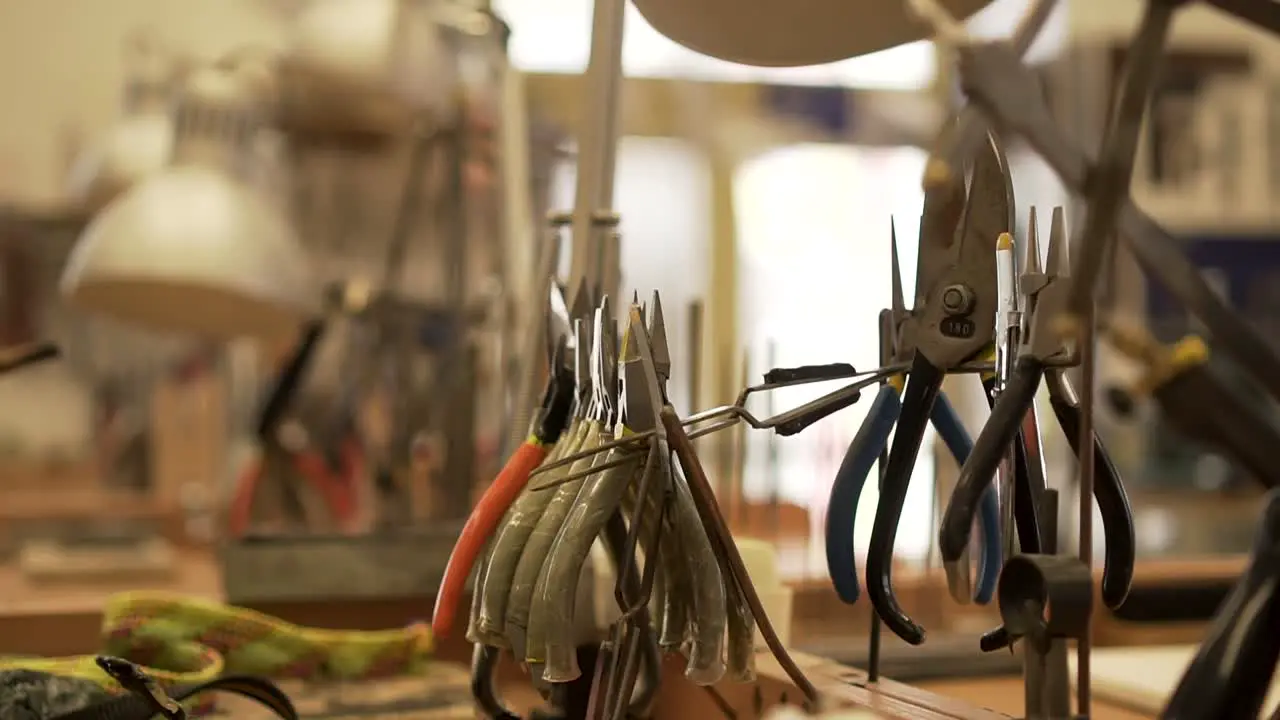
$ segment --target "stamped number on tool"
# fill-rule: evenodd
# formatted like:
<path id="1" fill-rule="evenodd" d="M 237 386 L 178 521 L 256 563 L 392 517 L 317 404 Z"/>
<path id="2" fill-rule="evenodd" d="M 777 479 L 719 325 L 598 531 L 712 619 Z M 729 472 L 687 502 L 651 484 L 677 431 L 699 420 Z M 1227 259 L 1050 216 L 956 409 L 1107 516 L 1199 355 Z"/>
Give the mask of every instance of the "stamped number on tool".
<path id="1" fill-rule="evenodd" d="M 950 317 L 940 320 L 939 330 L 942 334 L 948 337 L 967 339 L 973 337 L 976 331 L 976 326 L 974 322 L 964 317 Z"/>

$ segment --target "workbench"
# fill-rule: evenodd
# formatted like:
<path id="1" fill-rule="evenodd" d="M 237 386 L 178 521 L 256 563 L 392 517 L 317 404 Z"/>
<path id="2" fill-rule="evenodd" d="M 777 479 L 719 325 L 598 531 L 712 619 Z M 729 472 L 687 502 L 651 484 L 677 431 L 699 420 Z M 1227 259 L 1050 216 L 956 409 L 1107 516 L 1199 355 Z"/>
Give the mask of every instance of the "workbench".
<path id="1" fill-rule="evenodd" d="M 172 580 L 148 586 L 113 587 L 108 584 L 36 586 L 10 566 L 0 566 L 0 652 L 51 656 L 93 652 L 97 648 L 101 623 L 99 612 L 109 594 L 129 589 L 150 589 L 217 598 L 221 597 L 221 578 L 212 556 L 187 553 Z M 346 601 L 280 602 L 260 605 L 257 609 L 309 626 L 372 629 L 395 627 L 430 616 L 430 598 L 382 598 Z M 979 679 L 949 679 L 896 687 L 903 694 L 926 691 L 959 701 L 958 706 L 994 710 L 980 717 L 997 718 L 1018 714 L 1022 708 L 1022 685 L 1018 677 L 991 677 Z M 1095 695 L 1094 720 L 1123 720 L 1151 717 L 1163 700 L 1162 689 L 1148 690 L 1145 699 L 1137 702 L 1132 697 L 1110 691 L 1108 680 L 1110 657 L 1139 657 L 1144 673 L 1117 671 L 1121 675 L 1150 675 L 1148 664 L 1140 656 L 1146 649 L 1098 649 L 1094 653 Z M 716 719 L 721 715 L 705 693 L 685 683 L 674 682 L 665 697 L 662 717 Z M 441 670 L 457 680 L 469 655 L 469 646 L 455 638 L 440 645 Z M 807 655 L 805 663 L 838 668 L 841 685 L 855 685 L 866 680 L 862 672 Z M 525 680 L 510 668 L 504 667 L 504 693 L 517 704 Z M 453 716 L 447 708 L 437 708 L 429 714 L 400 715 L 407 720 Z M 1192 629 L 1179 627 L 1174 635 L 1182 643 Z M 1181 665 L 1165 673 L 1170 689 Z M 775 680 L 778 696 L 787 691 L 787 684 L 779 677 Z M 738 701 L 751 708 L 749 693 Z M 298 689 L 299 698 L 308 698 L 308 690 Z M 526 693 L 527 705 L 535 701 Z M 450 671 L 445 663 L 455 663 Z M 797 696 L 791 687 L 789 697 Z"/>

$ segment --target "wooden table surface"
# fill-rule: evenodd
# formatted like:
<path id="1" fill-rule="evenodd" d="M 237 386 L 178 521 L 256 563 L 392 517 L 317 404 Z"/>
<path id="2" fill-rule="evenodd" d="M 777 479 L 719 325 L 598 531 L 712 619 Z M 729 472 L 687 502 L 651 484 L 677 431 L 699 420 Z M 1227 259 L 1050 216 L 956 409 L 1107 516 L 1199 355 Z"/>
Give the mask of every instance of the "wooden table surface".
<path id="1" fill-rule="evenodd" d="M 925 682 L 915 684 L 920 688 L 1020 718 L 1024 709 L 1023 688 L 1021 677 L 1002 677 L 1001 678 L 961 679 Z M 1148 720 L 1155 716 L 1133 711 L 1095 700 L 1090 720 Z"/>

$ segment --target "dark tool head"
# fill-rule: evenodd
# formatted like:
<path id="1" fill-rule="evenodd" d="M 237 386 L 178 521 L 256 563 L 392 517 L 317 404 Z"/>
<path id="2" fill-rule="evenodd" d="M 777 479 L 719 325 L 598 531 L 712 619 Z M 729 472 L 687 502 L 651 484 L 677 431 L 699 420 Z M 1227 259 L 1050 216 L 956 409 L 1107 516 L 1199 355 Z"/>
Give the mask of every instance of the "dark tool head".
<path id="1" fill-rule="evenodd" d="M 992 343 L 999 300 L 995 251 L 997 239 L 1010 228 L 1012 200 L 1008 170 L 1003 151 L 993 135 L 975 158 L 969 192 L 958 237 L 954 243 L 948 242 L 953 237 L 942 231 L 921 236 L 921 258 L 932 257 L 925 272 L 917 275 L 917 295 L 926 298 L 913 311 L 899 342 L 904 346 L 912 346 L 936 367 L 945 370 L 953 368 L 983 352 Z M 943 264 L 935 259 L 939 255 L 947 259 Z"/>

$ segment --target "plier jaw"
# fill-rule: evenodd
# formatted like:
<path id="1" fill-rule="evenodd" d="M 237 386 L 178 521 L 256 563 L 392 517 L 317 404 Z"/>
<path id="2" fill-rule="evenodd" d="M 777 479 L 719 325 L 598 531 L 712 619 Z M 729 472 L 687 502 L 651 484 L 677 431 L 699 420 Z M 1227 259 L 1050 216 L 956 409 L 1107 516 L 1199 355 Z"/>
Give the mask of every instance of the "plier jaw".
<path id="1" fill-rule="evenodd" d="M 558 339 L 550 358 L 548 381 L 530 432 L 540 442 L 547 445 L 555 443 L 568 425 L 574 404 L 575 392 L 574 374 L 568 363 L 566 338 L 562 337 Z"/>

